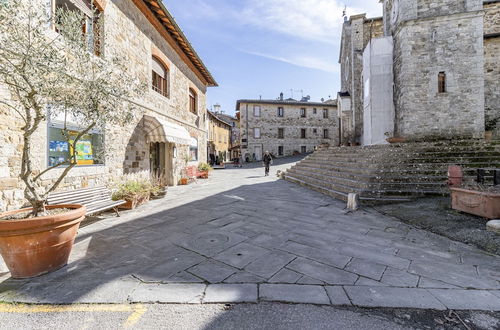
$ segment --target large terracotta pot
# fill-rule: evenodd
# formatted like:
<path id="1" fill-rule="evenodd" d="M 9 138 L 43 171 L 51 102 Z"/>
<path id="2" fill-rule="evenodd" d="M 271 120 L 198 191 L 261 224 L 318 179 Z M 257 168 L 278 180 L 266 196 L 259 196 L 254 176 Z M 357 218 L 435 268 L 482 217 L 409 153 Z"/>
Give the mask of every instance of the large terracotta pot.
<path id="1" fill-rule="evenodd" d="M 60 268 L 67 264 L 68 260 L 80 222 L 84 219 L 86 211 L 85 206 L 74 204 L 56 205 L 47 206 L 47 209 L 67 208 L 72 210 L 63 213 L 47 216 L 16 220 L 0 220 L 0 252 L 13 278 L 27 278 L 37 276 Z M 0 217 L 11 215 L 32 210 L 30 208 L 0 213 Z"/>
<path id="2" fill-rule="evenodd" d="M 452 200 L 452 208 L 461 211 L 472 214 L 491 219 L 500 218 L 500 193 L 483 192 L 460 188 L 450 188 Z"/>

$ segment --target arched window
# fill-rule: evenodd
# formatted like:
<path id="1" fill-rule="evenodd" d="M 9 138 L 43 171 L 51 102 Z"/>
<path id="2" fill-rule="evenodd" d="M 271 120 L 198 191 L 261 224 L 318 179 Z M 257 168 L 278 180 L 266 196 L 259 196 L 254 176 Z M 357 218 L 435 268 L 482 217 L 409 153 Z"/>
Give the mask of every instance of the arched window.
<path id="1" fill-rule="evenodd" d="M 169 72 L 167 68 L 157 59 L 154 56 L 152 59 L 152 89 L 165 97 L 169 97 Z"/>
<path id="2" fill-rule="evenodd" d="M 195 91 L 191 88 L 189 90 L 189 109 L 191 113 L 197 114 L 197 95 Z"/>

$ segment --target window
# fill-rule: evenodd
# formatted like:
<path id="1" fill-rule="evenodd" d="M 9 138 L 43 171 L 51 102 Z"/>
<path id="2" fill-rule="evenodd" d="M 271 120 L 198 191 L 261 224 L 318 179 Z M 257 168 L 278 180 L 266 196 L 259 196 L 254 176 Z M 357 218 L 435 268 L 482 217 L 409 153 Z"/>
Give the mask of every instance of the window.
<path id="1" fill-rule="evenodd" d="M 191 138 L 191 143 L 189 147 L 189 160 L 192 161 L 197 161 L 198 159 L 198 142 L 196 138 Z"/>
<path id="2" fill-rule="evenodd" d="M 261 128 L 254 128 L 254 138 L 260 138 L 260 133 L 261 135 L 260 129 Z"/>
<path id="3" fill-rule="evenodd" d="M 317 130 L 315 127 L 313 130 L 314 135 L 315 134 L 317 134 Z"/>
<path id="4" fill-rule="evenodd" d="M 328 109 L 323 109 L 323 118 L 328 118 Z"/>
<path id="5" fill-rule="evenodd" d="M 306 118 L 306 108 L 301 108 L 300 111 L 300 117 L 304 118 L 305 116 Z"/>
<path id="6" fill-rule="evenodd" d="M 284 128 L 278 128 L 278 137 L 279 139 L 283 139 L 284 137 Z"/>
<path id="7" fill-rule="evenodd" d="M 284 108 L 282 107 L 278 107 L 277 114 L 278 117 L 284 117 Z"/>
<path id="8" fill-rule="evenodd" d="M 260 117 L 261 107 L 259 106 L 254 106 L 253 109 L 253 113 L 255 117 Z"/>
<path id="9" fill-rule="evenodd" d="M 78 134 L 78 130 L 66 130 L 68 140 L 65 136 L 65 132 L 62 125 L 54 124 L 49 124 L 48 135 L 49 152 L 48 153 L 48 166 L 54 166 L 62 163 L 69 162 L 72 151 L 72 147 L 71 145 Z M 98 130 L 93 130 L 88 134 L 86 134 L 81 137 L 76 144 L 76 159 L 77 165 L 91 165 L 104 164 L 103 155 L 103 145 L 104 135 Z"/>
<path id="10" fill-rule="evenodd" d="M 306 130 L 307 129 L 303 128 L 301 130 L 301 138 L 305 139 L 306 137 Z"/>
<path id="11" fill-rule="evenodd" d="M 191 88 L 189 90 L 189 109 L 191 113 L 197 114 L 197 95 L 195 91 Z"/>
<path id="12" fill-rule="evenodd" d="M 73 11 L 79 11 L 85 15 L 85 18 L 82 22 L 82 32 L 86 35 L 89 49 L 91 51 L 97 56 L 102 55 L 102 23 L 100 22 L 102 18 L 101 11 L 89 0 L 82 1 L 66 0 L 55 0 L 55 10 L 56 12 L 62 9 Z"/>
<path id="13" fill-rule="evenodd" d="M 446 93 L 446 73 L 444 72 L 439 72 L 438 77 L 438 93 Z"/>
<path id="14" fill-rule="evenodd" d="M 317 109 L 315 108 L 313 108 L 313 114 L 317 114 Z"/>
<path id="15" fill-rule="evenodd" d="M 307 150 L 306 146 L 301 146 L 301 153 L 306 153 L 307 151 Z"/>
<path id="16" fill-rule="evenodd" d="M 323 132 L 323 138 L 325 139 L 329 139 L 329 134 L 328 129 L 324 129 Z"/>
<path id="17" fill-rule="evenodd" d="M 157 59 L 154 56 L 152 59 L 152 89 L 162 95 L 168 98 L 169 96 L 169 88 L 168 84 L 169 78 L 169 72 L 163 64 Z"/>
<path id="18" fill-rule="evenodd" d="M 283 155 L 284 148 L 282 147 L 284 146 L 278 146 L 278 155 L 281 156 Z"/>

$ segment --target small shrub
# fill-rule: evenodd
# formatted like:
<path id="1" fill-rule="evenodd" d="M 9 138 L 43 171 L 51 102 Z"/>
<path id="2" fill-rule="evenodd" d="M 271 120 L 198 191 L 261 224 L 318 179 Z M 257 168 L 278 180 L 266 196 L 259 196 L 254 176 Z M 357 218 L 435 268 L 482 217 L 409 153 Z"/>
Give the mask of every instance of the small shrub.
<path id="1" fill-rule="evenodd" d="M 198 170 L 201 171 L 210 171 L 214 169 L 207 163 L 206 163 L 203 162 L 198 165 Z"/>

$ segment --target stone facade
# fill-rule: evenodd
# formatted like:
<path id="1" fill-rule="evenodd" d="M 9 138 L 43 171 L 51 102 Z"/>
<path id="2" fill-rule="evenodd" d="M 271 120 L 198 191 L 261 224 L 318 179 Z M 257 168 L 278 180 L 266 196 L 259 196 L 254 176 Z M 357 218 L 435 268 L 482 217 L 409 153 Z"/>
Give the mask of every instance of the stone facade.
<path id="1" fill-rule="evenodd" d="M 188 131 L 192 138 L 197 140 L 199 150 L 203 151 L 207 149 L 206 114 L 206 95 L 207 87 L 217 85 L 208 73 L 203 71 L 203 67 L 194 65 L 193 52 L 190 58 L 174 40 L 168 29 L 162 26 L 145 1 L 141 0 L 126 1 L 116 0 L 106 0 L 104 8 L 104 32 L 106 41 L 103 52 L 122 54 L 125 58 L 133 72 L 147 87 L 142 96 L 132 102 L 136 104 L 135 120 L 120 127 L 104 127 L 105 153 L 104 165 L 82 166 L 75 167 L 60 185 L 59 190 L 110 184 L 125 173 L 150 170 L 150 144 L 145 137 L 146 133 L 142 124 L 144 115 L 177 125 Z M 0 211 L 17 208 L 25 203 L 23 196 L 23 184 L 18 178 L 22 148 L 21 133 L 21 119 L 9 109 L 1 108 L 0 116 Z M 190 146 L 173 143 L 165 143 L 165 170 L 171 184 L 177 184 Z M 168 68 L 170 81 L 170 96 L 166 97 L 151 89 L 151 75 L 153 54 Z M 41 142 L 33 152 L 36 168 L 42 170 L 48 166 L 48 123 L 43 123 L 40 128 L 35 141 Z M 61 173 L 62 169 L 54 169 L 43 176 L 43 185 L 48 185 Z M 196 113 L 189 112 L 189 92 L 191 88 L 197 94 Z M 11 97 L 5 88 L 0 88 L 0 97 L 5 98 Z M 206 152 L 199 152 L 199 161 L 206 161 Z M 163 14 L 169 16 L 168 11 Z"/>
<path id="2" fill-rule="evenodd" d="M 311 152 L 318 146 L 322 144 L 338 145 L 339 140 L 337 108 L 336 100 L 321 103 L 291 100 L 241 100 L 237 101 L 237 109 L 240 115 L 241 139 L 241 153 L 244 159 L 250 159 L 260 160 L 263 152 L 267 150 L 275 156 L 279 157 L 292 155 L 296 153 Z M 301 117 L 301 109 L 305 109 L 305 117 Z M 279 108 L 283 111 L 282 116 L 278 116 Z M 324 130 L 327 130 L 327 138 L 324 138 Z M 305 132 L 305 137 L 301 136 L 303 128 Z M 260 107 L 260 115 L 256 112 Z M 323 113 L 326 109 L 326 119 Z M 282 129 L 282 136 L 280 136 L 280 129 Z"/>
<path id="3" fill-rule="evenodd" d="M 219 161 L 227 161 L 230 159 L 231 137 L 231 125 L 227 122 L 218 117 L 217 114 L 207 110 L 208 116 L 208 158 L 212 163 L 215 159 L 215 157 L 219 157 Z"/>
<path id="4" fill-rule="evenodd" d="M 384 0 L 382 29 L 385 37 L 393 38 L 393 97 L 395 112 L 394 134 L 412 140 L 475 138 L 483 138 L 485 130 L 492 130 L 496 136 L 500 136 L 499 120 L 500 114 L 500 46 L 499 42 L 500 16 L 500 1 L 464 0 Z M 342 103 L 350 103 L 351 111 L 342 111 L 343 121 L 342 134 L 348 136 L 357 135 L 359 121 L 355 115 L 363 101 L 360 97 L 364 92 L 362 83 L 358 83 L 357 77 L 361 76 L 359 66 L 353 58 L 351 50 L 365 49 L 366 44 L 362 44 L 352 35 L 360 29 L 360 20 L 367 21 L 363 14 L 351 17 L 344 25 L 342 35 L 342 46 L 340 54 L 341 72 L 341 89 Z M 355 123 L 343 124 L 345 120 L 351 120 Z M 344 102 L 348 96 L 350 102 Z"/>
<path id="5" fill-rule="evenodd" d="M 411 140 L 454 138 L 479 138 L 484 136 L 484 85 L 483 14 L 472 1 L 417 1 L 405 1 L 385 0 L 386 10 L 391 7 L 389 18 L 391 22 L 389 30 L 394 40 L 394 99 L 396 112 L 395 125 L 395 134 Z M 445 76 L 445 91 L 438 91 L 438 77 L 442 72 Z"/>
<path id="6" fill-rule="evenodd" d="M 344 23 L 342 31 L 340 56 L 339 61 L 341 68 L 341 93 L 349 93 L 349 110 L 344 110 L 338 113 L 341 118 L 341 140 L 342 144 L 347 144 L 352 142 L 356 142 L 360 143 L 363 130 L 363 81 L 362 77 L 363 65 L 363 50 L 371 39 L 379 37 L 383 35 L 382 22 L 382 18 L 367 19 L 365 14 L 352 16 Z"/>

